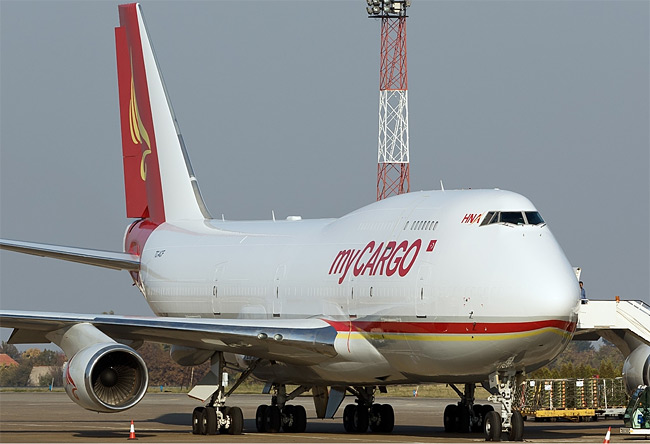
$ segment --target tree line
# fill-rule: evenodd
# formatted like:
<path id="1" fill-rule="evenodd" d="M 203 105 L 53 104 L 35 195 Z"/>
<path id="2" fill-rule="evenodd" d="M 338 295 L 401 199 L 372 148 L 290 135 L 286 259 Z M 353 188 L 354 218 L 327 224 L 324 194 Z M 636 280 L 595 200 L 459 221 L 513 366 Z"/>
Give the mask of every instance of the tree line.
<path id="1" fill-rule="evenodd" d="M 535 371 L 528 375 L 528 379 L 541 379 L 588 378 L 596 377 L 605 378 L 614 378 L 622 376 L 622 371 L 624 360 L 622 353 L 612 344 L 604 340 L 596 343 L 585 341 L 571 341 L 566 350 L 557 357 L 555 361 L 544 367 Z"/>
<path id="2" fill-rule="evenodd" d="M 572 341 L 564 352 L 552 363 L 528 375 L 529 379 L 588 378 L 593 377 L 612 378 L 621 376 L 624 358 L 618 349 L 612 344 L 605 341 L 595 346 L 592 342 Z M 62 366 L 66 359 L 61 351 L 42 350 L 31 348 L 21 353 L 16 347 L 3 341 L 0 346 L 0 353 L 5 353 L 18 362 L 18 366 L 0 368 L 0 387 L 24 387 L 28 385 L 30 374 L 34 366 L 51 366 L 50 373 L 40 378 L 39 385 L 48 386 L 54 379 L 54 386 L 63 386 Z M 182 367 L 171 359 L 169 345 L 154 343 L 146 343 L 137 350 L 146 363 L 149 371 L 149 386 L 178 387 L 193 387 L 210 369 L 209 361 L 194 367 Z"/>
<path id="3" fill-rule="evenodd" d="M 0 345 L 0 353 L 5 353 L 15 360 L 19 365 L 0 368 L 0 387 L 25 387 L 29 385 L 29 378 L 33 368 L 37 366 L 51 366 L 49 373 L 39 378 L 39 386 L 49 386 L 54 378 L 54 386 L 59 387 L 63 385 L 62 367 L 66 359 L 62 352 L 45 349 L 30 348 L 21 353 L 14 345 L 3 341 Z M 199 366 L 193 367 L 183 367 L 174 362 L 171 358 L 169 345 L 153 343 L 146 343 L 137 350 L 147 365 L 149 372 L 149 385 L 156 386 L 191 387 L 203 377 L 210 369 L 209 361 Z"/>

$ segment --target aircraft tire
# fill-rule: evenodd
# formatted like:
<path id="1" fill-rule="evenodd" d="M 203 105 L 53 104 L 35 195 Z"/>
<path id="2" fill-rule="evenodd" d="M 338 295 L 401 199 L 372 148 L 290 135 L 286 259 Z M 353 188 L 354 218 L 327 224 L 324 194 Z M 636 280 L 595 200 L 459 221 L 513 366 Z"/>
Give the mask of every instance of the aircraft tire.
<path id="1" fill-rule="evenodd" d="M 265 416 L 265 421 L 266 431 L 269 433 L 277 433 L 280 431 L 282 419 L 280 410 L 277 406 L 273 405 L 267 408 Z"/>
<path id="2" fill-rule="evenodd" d="M 382 404 L 380 410 L 381 418 L 380 427 L 380 431 L 384 433 L 390 433 L 393 431 L 395 420 L 394 411 L 393 407 L 389 404 Z"/>
<path id="3" fill-rule="evenodd" d="M 352 433 L 356 432 L 354 422 L 354 418 L 356 407 L 354 404 L 350 404 L 345 407 L 343 414 L 343 422 L 344 428 L 347 433 Z"/>
<path id="4" fill-rule="evenodd" d="M 471 427 L 471 433 L 479 433 L 483 430 L 484 420 L 486 411 L 484 405 L 474 404 L 472 410 L 473 408 L 473 413 L 476 418 L 478 418 L 478 421 L 473 423 Z"/>
<path id="5" fill-rule="evenodd" d="M 307 416 L 305 408 L 301 405 L 296 405 L 298 406 L 294 406 L 294 424 L 293 433 L 304 433 L 306 429 L 307 423 Z"/>
<path id="6" fill-rule="evenodd" d="M 222 415 L 227 416 L 230 414 L 230 407 L 225 407 L 225 406 L 220 409 L 222 414 Z M 219 433 L 222 434 L 226 433 L 227 431 L 228 430 L 224 427 L 226 426 L 220 426 L 219 429 Z"/>
<path id="7" fill-rule="evenodd" d="M 524 427 L 524 423 L 522 414 L 518 411 L 514 411 L 511 418 L 511 427 L 509 433 L 509 441 L 522 441 L 523 439 Z"/>
<path id="8" fill-rule="evenodd" d="M 216 412 L 214 407 L 205 407 L 202 413 L 202 434 L 207 435 L 212 435 L 216 434 L 217 430 L 217 421 Z"/>
<path id="9" fill-rule="evenodd" d="M 257 431 L 261 433 L 266 433 L 266 412 L 269 406 L 265 405 L 259 405 L 256 411 L 256 416 L 255 418 Z"/>
<path id="10" fill-rule="evenodd" d="M 382 404 L 372 404 L 370 408 L 369 415 L 369 426 L 371 431 L 376 432 L 380 432 L 383 419 L 381 412 Z"/>
<path id="11" fill-rule="evenodd" d="M 192 414 L 192 434 L 199 435 L 197 434 L 202 434 L 201 429 L 202 414 L 204 409 L 204 407 L 198 407 L 196 408 L 195 408 Z"/>
<path id="12" fill-rule="evenodd" d="M 494 411 L 489 411 L 486 416 L 484 427 L 485 440 L 490 441 L 497 442 L 501 440 L 501 436 L 502 426 L 501 416 L 498 412 Z"/>
<path id="13" fill-rule="evenodd" d="M 454 404 L 448 404 L 445 409 L 443 416 L 443 420 L 445 432 L 449 433 L 453 433 L 458 431 L 458 406 Z"/>
<path id="14" fill-rule="evenodd" d="M 357 405 L 355 409 L 354 416 L 354 427 L 356 433 L 366 433 L 368 429 L 369 423 L 369 409 L 359 405 Z"/>
<path id="15" fill-rule="evenodd" d="M 228 409 L 228 414 L 230 418 L 231 423 L 227 430 L 230 435 L 241 435 L 243 430 L 244 423 L 243 414 L 241 408 L 237 407 L 232 407 Z"/>
<path id="16" fill-rule="evenodd" d="M 296 421 L 295 416 L 295 409 L 293 405 L 286 405 L 282 411 L 282 428 L 284 432 L 290 433 L 294 433 L 295 429 Z M 289 421 L 283 421 L 286 417 Z"/>
<path id="17" fill-rule="evenodd" d="M 458 429 L 456 430 L 462 433 L 469 433 L 470 431 L 471 417 L 471 413 L 468 407 L 464 405 L 458 407 L 457 411 L 458 419 L 457 425 Z"/>

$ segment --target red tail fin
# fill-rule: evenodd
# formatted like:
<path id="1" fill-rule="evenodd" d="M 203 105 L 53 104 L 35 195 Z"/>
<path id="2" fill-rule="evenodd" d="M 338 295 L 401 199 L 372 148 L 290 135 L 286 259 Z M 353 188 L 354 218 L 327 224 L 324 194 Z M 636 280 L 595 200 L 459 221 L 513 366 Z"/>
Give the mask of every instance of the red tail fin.
<path id="1" fill-rule="evenodd" d="M 205 219 L 210 217 L 199 191 L 198 182 L 194 176 L 162 78 L 138 4 L 119 5 L 120 27 L 115 29 L 125 182 L 128 217 L 145 218 L 157 224 L 171 220 Z"/>
<path id="2" fill-rule="evenodd" d="M 122 139 L 127 218 L 149 218 L 159 224 L 165 220 L 160 174 L 158 164 L 155 136 L 149 98 L 147 80 L 142 51 L 140 29 L 138 21 L 137 4 L 119 5 L 120 27 L 115 28 L 116 47 Z"/>

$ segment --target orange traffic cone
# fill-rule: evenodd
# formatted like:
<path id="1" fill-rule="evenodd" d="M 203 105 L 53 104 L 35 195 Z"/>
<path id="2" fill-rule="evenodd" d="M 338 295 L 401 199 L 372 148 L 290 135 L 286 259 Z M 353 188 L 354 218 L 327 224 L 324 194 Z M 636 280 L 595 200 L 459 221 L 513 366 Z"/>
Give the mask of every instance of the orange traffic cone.
<path id="1" fill-rule="evenodd" d="M 603 442 L 604 444 L 608 444 L 610 443 L 611 427 L 611 426 L 609 427 L 604 440 Z"/>
<path id="2" fill-rule="evenodd" d="M 135 435 L 134 424 L 133 420 L 132 419 L 130 426 L 129 440 L 135 440 L 137 439 Z M 608 440 L 607 442 L 609 442 Z"/>

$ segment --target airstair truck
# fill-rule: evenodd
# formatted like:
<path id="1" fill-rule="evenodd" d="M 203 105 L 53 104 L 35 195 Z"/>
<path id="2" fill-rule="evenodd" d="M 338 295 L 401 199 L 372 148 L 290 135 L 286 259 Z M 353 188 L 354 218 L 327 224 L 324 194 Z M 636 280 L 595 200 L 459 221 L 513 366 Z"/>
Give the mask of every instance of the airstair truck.
<path id="1" fill-rule="evenodd" d="M 650 437 L 650 386 L 639 386 L 632 395 L 624 416 L 624 422 L 625 426 L 620 429 L 620 434 L 646 435 L 646 439 Z"/>

